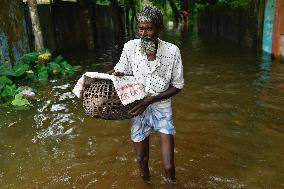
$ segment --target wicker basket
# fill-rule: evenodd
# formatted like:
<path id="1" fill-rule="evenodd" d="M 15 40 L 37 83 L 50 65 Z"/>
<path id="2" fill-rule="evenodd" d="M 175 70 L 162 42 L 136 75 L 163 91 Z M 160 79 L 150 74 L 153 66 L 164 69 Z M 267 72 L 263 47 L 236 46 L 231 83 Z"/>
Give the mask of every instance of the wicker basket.
<path id="1" fill-rule="evenodd" d="M 128 112 L 129 110 L 135 106 L 138 102 L 135 102 L 125 106 L 122 104 L 116 92 L 112 81 L 107 79 L 98 79 L 96 78 L 91 82 L 89 86 L 86 87 L 83 93 L 83 106 L 85 114 L 91 117 L 99 118 L 109 120 L 118 120 L 129 119 L 132 117 Z"/>

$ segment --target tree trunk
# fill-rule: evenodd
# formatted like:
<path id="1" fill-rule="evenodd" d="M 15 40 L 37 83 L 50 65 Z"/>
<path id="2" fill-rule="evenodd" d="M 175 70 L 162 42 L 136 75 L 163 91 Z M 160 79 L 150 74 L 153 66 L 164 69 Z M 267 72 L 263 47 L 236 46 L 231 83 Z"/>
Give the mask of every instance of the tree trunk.
<path id="1" fill-rule="evenodd" d="M 44 47 L 43 42 L 43 38 L 40 23 L 37 8 L 37 4 L 36 0 L 27 0 L 29 8 L 31 19 L 32 24 L 33 32 L 35 39 L 35 49 L 39 49 Z"/>
<path id="2" fill-rule="evenodd" d="M 78 2 L 81 8 L 82 12 L 83 25 L 86 33 L 86 43 L 88 50 L 93 50 L 95 45 L 94 44 L 94 39 L 93 24 L 94 26 L 92 15 L 93 15 L 92 12 L 93 7 L 92 2 L 91 0 L 78 0 Z"/>
<path id="3" fill-rule="evenodd" d="M 178 22 L 182 19 L 181 18 L 178 8 L 177 10 L 177 6 L 175 4 L 174 0 L 169 0 L 170 5 L 173 11 L 176 23 L 180 23 Z"/>

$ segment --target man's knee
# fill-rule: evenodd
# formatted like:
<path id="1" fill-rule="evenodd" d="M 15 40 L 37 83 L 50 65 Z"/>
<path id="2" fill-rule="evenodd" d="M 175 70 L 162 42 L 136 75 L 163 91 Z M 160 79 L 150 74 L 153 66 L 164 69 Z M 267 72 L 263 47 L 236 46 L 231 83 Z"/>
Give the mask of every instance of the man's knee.
<path id="1" fill-rule="evenodd" d="M 167 171 L 175 170 L 175 165 L 174 164 L 169 162 L 170 163 L 164 163 L 164 169 Z"/>
<path id="2" fill-rule="evenodd" d="M 137 161 L 138 163 L 144 165 L 142 164 L 147 164 L 149 159 L 149 157 L 147 156 L 143 156 L 137 155 Z"/>

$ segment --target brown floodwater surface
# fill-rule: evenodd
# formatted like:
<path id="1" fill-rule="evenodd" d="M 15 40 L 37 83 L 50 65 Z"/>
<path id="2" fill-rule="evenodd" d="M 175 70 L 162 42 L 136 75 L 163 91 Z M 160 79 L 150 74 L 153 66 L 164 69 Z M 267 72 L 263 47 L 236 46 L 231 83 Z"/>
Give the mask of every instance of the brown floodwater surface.
<path id="1" fill-rule="evenodd" d="M 186 84 L 182 92 L 173 98 L 174 121 L 177 131 L 175 138 L 176 183 L 171 185 L 165 184 L 163 178 L 163 169 L 160 157 L 159 140 L 158 135 L 154 132 L 150 139 L 150 162 L 151 182 L 146 184 L 139 178 L 134 149 L 129 137 L 130 129 L 129 121 L 108 121 L 89 118 L 84 115 L 82 107 L 82 101 L 74 96 L 71 91 L 76 81 L 82 73 L 72 78 L 64 79 L 54 79 L 47 83 L 31 84 L 37 91 L 37 97 L 31 100 L 34 106 L 27 110 L 20 110 L 13 107 L 0 109 L 0 188 L 97 188 L 102 189 L 111 188 L 134 189 L 157 188 L 174 188 L 237 189 L 284 188 L 284 64 L 275 61 L 271 61 L 269 56 L 225 42 L 221 42 L 207 37 L 202 37 L 193 32 L 183 33 L 172 30 L 164 33 L 160 38 L 174 43 L 180 47 L 184 66 L 184 76 Z M 87 71 L 106 71 L 112 68 L 120 55 L 121 49 L 106 38 L 106 46 L 102 47 L 94 53 L 79 52 L 66 54 L 65 57 L 73 64 L 80 64 L 83 68 L 82 72 Z"/>

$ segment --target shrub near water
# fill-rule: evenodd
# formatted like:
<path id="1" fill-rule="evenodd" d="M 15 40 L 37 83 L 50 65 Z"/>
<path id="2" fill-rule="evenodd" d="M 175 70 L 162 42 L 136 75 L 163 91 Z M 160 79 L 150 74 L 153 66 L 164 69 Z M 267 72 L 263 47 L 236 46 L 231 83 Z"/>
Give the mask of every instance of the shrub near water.
<path id="1" fill-rule="evenodd" d="M 0 103 L 6 103 L 14 99 L 11 104 L 17 106 L 27 106 L 31 105 L 28 100 L 24 98 L 22 94 L 16 94 L 21 91 L 19 87 L 17 90 L 17 88 L 13 81 L 20 80 L 44 81 L 48 81 L 49 77 L 58 76 L 66 77 L 71 76 L 80 68 L 77 66 L 72 66 L 60 55 L 53 59 L 51 54 L 47 49 L 43 49 L 36 52 L 33 52 L 23 55 L 20 60 L 16 62 L 13 66 L 7 61 L 0 63 Z"/>

